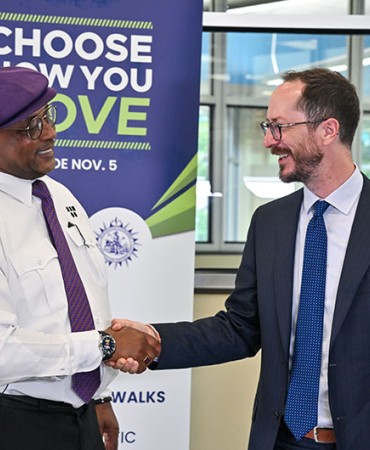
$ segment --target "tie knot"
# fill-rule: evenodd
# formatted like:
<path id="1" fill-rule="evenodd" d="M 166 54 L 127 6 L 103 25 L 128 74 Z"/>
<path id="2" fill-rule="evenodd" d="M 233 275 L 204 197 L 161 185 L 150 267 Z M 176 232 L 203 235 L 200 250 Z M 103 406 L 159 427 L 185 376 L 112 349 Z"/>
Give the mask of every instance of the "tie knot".
<path id="1" fill-rule="evenodd" d="M 329 206 L 329 203 L 324 200 L 320 201 L 317 201 L 315 204 L 315 216 L 319 217 L 323 215 L 326 210 Z"/>
<path id="2" fill-rule="evenodd" d="M 37 180 L 32 183 L 32 195 L 33 195 L 41 199 L 41 200 L 45 199 L 50 198 L 50 193 L 46 185 L 43 181 L 39 180 Z"/>

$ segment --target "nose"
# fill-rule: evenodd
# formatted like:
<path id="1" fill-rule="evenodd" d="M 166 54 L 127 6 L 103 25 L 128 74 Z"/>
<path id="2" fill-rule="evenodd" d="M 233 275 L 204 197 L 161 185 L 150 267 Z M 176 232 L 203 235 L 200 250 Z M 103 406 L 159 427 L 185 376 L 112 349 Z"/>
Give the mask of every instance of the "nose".
<path id="1" fill-rule="evenodd" d="M 267 129 L 265 136 L 264 134 L 263 144 L 265 148 L 270 148 L 275 145 L 278 141 L 274 138 L 270 130 L 271 129 Z"/>
<path id="2" fill-rule="evenodd" d="M 47 120 L 43 120 L 43 128 L 42 133 L 40 137 L 42 139 L 47 140 L 51 139 L 55 139 L 57 134 L 55 128 L 55 126 L 49 124 Z"/>

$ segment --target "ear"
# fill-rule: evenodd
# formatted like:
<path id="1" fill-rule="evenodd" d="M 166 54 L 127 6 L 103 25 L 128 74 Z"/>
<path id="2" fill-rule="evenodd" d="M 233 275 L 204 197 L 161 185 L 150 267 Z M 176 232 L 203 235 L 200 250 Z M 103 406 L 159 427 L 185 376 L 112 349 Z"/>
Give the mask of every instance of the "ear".
<path id="1" fill-rule="evenodd" d="M 332 143 L 337 137 L 339 134 L 339 130 L 340 126 L 338 120 L 334 118 L 329 118 L 321 123 L 318 128 L 322 131 L 321 132 L 320 134 L 323 141 L 323 143 L 327 145 Z"/>

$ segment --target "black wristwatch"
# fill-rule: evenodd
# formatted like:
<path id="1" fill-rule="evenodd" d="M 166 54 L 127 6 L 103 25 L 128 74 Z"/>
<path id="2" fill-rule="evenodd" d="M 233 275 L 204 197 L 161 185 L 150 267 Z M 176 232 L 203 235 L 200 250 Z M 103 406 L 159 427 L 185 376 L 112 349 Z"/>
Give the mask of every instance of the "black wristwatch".
<path id="1" fill-rule="evenodd" d="M 114 338 L 110 335 L 107 333 L 103 331 L 99 331 L 100 337 L 99 347 L 101 350 L 103 356 L 102 360 L 104 361 L 107 360 L 113 356 L 115 352 L 116 348 L 116 342 Z"/>

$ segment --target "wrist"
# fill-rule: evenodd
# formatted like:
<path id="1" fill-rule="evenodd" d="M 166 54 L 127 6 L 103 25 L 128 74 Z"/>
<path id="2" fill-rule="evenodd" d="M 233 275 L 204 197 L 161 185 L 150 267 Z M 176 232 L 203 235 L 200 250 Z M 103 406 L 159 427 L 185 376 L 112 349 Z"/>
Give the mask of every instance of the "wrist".
<path id="1" fill-rule="evenodd" d="M 110 396 L 104 396 L 106 397 L 101 397 L 97 399 L 94 399 L 95 404 L 97 405 L 106 403 L 110 403 L 112 401 L 112 397 Z"/>
<path id="2" fill-rule="evenodd" d="M 161 342 L 161 338 L 160 335 L 156 329 L 150 324 L 146 324 L 149 330 L 149 334 L 160 342 Z"/>

